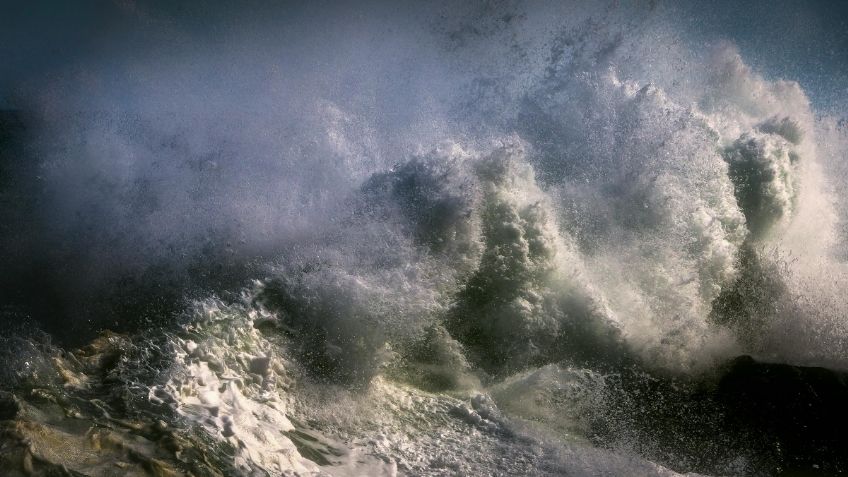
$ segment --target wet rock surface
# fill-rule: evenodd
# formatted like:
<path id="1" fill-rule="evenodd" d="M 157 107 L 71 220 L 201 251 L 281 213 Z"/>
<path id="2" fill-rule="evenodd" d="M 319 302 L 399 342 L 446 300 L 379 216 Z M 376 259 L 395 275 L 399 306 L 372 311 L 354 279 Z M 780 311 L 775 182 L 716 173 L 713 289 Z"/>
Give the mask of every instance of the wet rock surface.
<path id="1" fill-rule="evenodd" d="M 758 445 L 767 450 L 781 463 L 777 472 L 787 475 L 840 475 L 848 472 L 848 394 L 848 373 L 815 367 L 803 367 L 780 364 L 760 363 L 746 355 L 732 361 L 719 381 L 714 394 L 716 401 L 726 406 L 728 425 L 754 429 L 758 434 Z"/>
<path id="2" fill-rule="evenodd" d="M 127 383 L 118 378 L 122 356 L 132 350 L 125 336 L 105 333 L 83 348 L 69 353 L 57 352 L 52 359 L 56 379 L 43 380 L 44 387 L 35 387 L 22 382 L 0 393 L 0 475 L 13 477 L 82 476 L 222 476 L 229 472 L 225 457 L 211 455 L 209 443 L 201 443 L 186 429 L 173 428 L 131 400 L 121 391 Z"/>

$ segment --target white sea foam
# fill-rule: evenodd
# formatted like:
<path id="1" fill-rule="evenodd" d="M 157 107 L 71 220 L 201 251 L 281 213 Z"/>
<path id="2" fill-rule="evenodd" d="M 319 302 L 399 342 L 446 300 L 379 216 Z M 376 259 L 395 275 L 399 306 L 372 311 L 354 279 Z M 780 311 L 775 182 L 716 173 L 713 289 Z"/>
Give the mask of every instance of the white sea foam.
<path id="1" fill-rule="evenodd" d="M 592 417 L 609 410 L 604 392 L 619 370 L 633 368 L 680 380 L 696 379 L 739 353 L 781 362 L 848 368 L 846 302 L 844 162 L 848 144 L 845 121 L 817 116 L 799 83 L 766 77 L 749 66 L 730 42 L 691 52 L 677 31 L 647 9 L 586 4 L 560 15 L 555 4 L 533 10 L 506 1 L 495 15 L 490 7 L 464 6 L 450 19 L 429 10 L 431 22 L 338 15 L 330 20 L 362 42 L 323 39 L 317 46 L 300 44 L 317 36 L 301 27 L 279 35 L 298 47 L 282 56 L 298 72 L 289 77 L 270 67 L 251 90 L 229 97 L 228 82 L 196 93 L 180 81 L 179 96 L 160 87 L 182 76 L 167 69 L 150 73 L 154 80 L 77 95 L 96 102 L 97 113 L 78 114 L 79 101 L 44 92 L 45 123 L 38 149 L 44 156 L 46 254 L 67 254 L 83 290 L 139 273 L 194 273 L 207 277 L 231 266 L 251 264 L 256 279 L 237 300 L 200 299 L 187 322 L 164 331 L 165 364 L 153 382 L 142 383 L 147 401 L 176 411 L 173 426 L 202 434 L 233 452 L 234 466 L 245 475 L 507 475 L 675 475 L 636 455 L 651 442 L 611 451 L 591 447 Z M 222 53 L 209 64 L 223 68 L 244 67 L 240 54 L 260 55 L 250 48 Z M 70 90 L 89 91 L 88 83 L 65 79 Z M 381 38 L 388 24 L 397 45 Z"/>

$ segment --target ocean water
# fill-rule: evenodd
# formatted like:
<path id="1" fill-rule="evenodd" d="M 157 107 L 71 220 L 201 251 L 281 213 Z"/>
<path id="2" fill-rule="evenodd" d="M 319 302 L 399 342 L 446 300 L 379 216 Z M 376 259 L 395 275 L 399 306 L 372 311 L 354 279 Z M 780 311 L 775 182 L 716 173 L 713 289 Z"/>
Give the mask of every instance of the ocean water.
<path id="1" fill-rule="evenodd" d="M 4 257 L 0 389 L 0 474 L 9 475 L 377 476 L 382 475 L 837 475 L 848 470 L 844 425 L 848 425 L 848 312 L 844 189 L 848 131 L 843 111 L 819 107 L 798 82 L 753 68 L 733 40 L 697 40 L 677 21 L 673 6 L 644 3 L 528 5 L 504 2 L 388 8 L 299 6 L 279 17 L 239 16 L 221 24 L 219 48 L 208 51 L 192 26 L 183 31 L 137 5 L 140 33 L 155 33 L 143 49 L 131 34 L 21 93 L 22 111 L 3 115 L 2 215 Z"/>

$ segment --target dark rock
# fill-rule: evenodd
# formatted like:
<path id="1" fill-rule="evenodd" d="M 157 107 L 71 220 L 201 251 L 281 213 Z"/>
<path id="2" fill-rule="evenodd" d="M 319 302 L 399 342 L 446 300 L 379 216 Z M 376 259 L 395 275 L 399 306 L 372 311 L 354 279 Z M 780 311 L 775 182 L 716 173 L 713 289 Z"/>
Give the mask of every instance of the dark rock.
<path id="1" fill-rule="evenodd" d="M 0 421 L 12 420 L 16 418 L 20 410 L 20 407 L 15 398 L 12 394 L 5 392 L 0 392 Z"/>
<path id="2" fill-rule="evenodd" d="M 714 398 L 725 406 L 729 424 L 743 428 L 751 428 L 757 430 L 762 448 L 776 453 L 783 465 L 780 473 L 792 475 L 834 475 L 848 472 L 848 373 L 813 367 L 801 367 L 782 364 L 759 363 L 746 355 L 732 361 L 718 383 Z"/>

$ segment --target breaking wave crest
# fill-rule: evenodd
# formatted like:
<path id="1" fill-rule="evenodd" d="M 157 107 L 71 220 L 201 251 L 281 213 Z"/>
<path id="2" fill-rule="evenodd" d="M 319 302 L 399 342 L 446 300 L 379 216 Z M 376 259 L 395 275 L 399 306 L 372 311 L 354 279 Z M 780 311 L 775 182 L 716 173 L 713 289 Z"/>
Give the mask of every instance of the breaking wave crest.
<path id="1" fill-rule="evenodd" d="M 0 465 L 43 476 L 62 467 L 89 475 L 107 475 L 112 464 L 132 475 L 191 473 L 195 475 L 676 475 L 674 471 L 760 475 L 791 465 L 785 452 L 762 440 L 755 425 L 731 430 L 723 373 L 747 367 L 740 354 L 768 363 L 848 369 L 848 328 L 845 324 L 844 205 L 834 192 L 848 142 L 845 121 L 816 114 L 797 82 L 767 79 L 748 67 L 731 43 L 716 44 L 708 56 L 664 43 L 677 35 L 649 17 L 630 20 L 589 8 L 563 27 L 543 28 L 551 19 L 534 11 L 501 18 L 470 8 L 459 24 L 439 23 L 432 48 L 449 60 L 441 73 L 465 86 L 416 101 L 422 116 L 402 115 L 393 95 L 365 106 L 345 96 L 297 99 L 296 118 L 281 114 L 264 122 L 236 112 L 237 131 L 202 114 L 203 133 L 165 134 L 174 117 L 68 114 L 76 106 L 61 102 L 43 119 L 39 147 L 45 160 L 45 229 L 73 244 L 49 252 L 90 273 L 79 289 L 98 290 L 119 285 L 114 269 L 185 287 L 182 277 L 197 274 L 220 288 L 201 297 L 185 292 L 185 309 L 139 330 L 105 334 L 73 352 L 37 336 L 8 338 L 7 357 L 17 366 L 4 374 L 0 410 L 6 447 L 0 447 Z M 90 260 L 66 252 L 89 241 L 112 244 L 112 255 Z M 239 271 L 218 281 L 213 265 Z M 66 217 L 95 209 L 82 225 Z M 205 134 L 223 138 L 221 148 L 208 145 Z M 380 114 L 396 114 L 399 124 L 381 123 Z M 78 451 L 53 449 L 67 439 Z M 185 159 L 159 166 L 162 155 Z M 657 57 L 656 45 L 667 46 L 668 58 Z M 130 223 L 122 233 L 108 224 Z M 647 70 L 639 59 L 657 63 Z"/>

